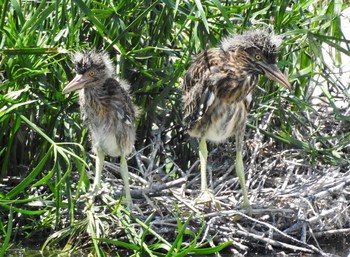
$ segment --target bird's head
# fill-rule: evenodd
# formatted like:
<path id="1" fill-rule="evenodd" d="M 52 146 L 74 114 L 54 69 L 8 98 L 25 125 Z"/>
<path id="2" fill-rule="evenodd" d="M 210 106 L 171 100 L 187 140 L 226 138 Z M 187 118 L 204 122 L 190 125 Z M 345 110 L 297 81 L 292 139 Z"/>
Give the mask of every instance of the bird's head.
<path id="1" fill-rule="evenodd" d="M 280 71 L 276 65 L 276 56 L 278 49 L 282 42 L 281 37 L 265 30 L 253 30 L 251 31 L 247 31 L 241 35 L 236 35 L 230 36 L 224 39 L 221 44 L 221 48 L 228 53 L 236 56 L 234 60 L 237 61 L 237 55 L 239 55 L 241 63 L 251 72 L 261 74 L 265 74 L 268 78 L 281 84 L 288 89 L 292 89 L 287 77 Z"/>
<path id="2" fill-rule="evenodd" d="M 113 77 L 114 73 L 112 62 L 109 57 L 107 53 L 101 52 L 97 52 L 94 50 L 90 51 L 86 50 L 81 52 L 76 52 L 73 56 L 72 60 L 75 67 L 76 75 L 74 79 L 68 83 L 64 89 L 63 88 L 63 93 L 66 93 L 78 90 L 84 88 L 90 88 L 95 87 L 102 86 L 107 78 Z"/>

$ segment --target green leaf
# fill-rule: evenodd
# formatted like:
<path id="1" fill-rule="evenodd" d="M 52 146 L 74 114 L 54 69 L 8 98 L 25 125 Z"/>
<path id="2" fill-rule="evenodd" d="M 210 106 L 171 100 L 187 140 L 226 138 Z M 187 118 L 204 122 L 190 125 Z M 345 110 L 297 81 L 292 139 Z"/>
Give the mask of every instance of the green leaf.
<path id="1" fill-rule="evenodd" d="M 195 0 L 196 5 L 202 19 L 202 21 L 206 30 L 207 34 L 210 34 L 210 32 L 208 23 L 206 15 L 201 2 L 200 0 Z"/>
<path id="2" fill-rule="evenodd" d="M 9 212 L 8 217 L 6 236 L 5 237 L 2 245 L 0 249 L 0 256 L 5 256 L 5 253 L 7 249 L 8 248 L 12 233 L 13 215 L 13 211 L 11 207 Z"/>
<path id="3" fill-rule="evenodd" d="M 44 166 L 49 159 L 49 158 L 51 155 L 51 150 L 47 152 L 38 164 L 29 174 L 26 178 L 24 178 L 21 182 L 8 192 L 5 196 L 7 199 L 11 199 L 22 193 L 25 188 L 29 186 L 38 175 L 41 171 L 42 172 Z"/>
<path id="4" fill-rule="evenodd" d="M 141 247 L 140 247 L 136 245 L 125 242 L 119 241 L 120 240 L 115 240 L 103 238 L 95 238 L 96 240 L 107 243 L 108 244 L 114 245 L 116 246 L 120 246 L 124 248 L 137 251 L 141 251 Z"/>

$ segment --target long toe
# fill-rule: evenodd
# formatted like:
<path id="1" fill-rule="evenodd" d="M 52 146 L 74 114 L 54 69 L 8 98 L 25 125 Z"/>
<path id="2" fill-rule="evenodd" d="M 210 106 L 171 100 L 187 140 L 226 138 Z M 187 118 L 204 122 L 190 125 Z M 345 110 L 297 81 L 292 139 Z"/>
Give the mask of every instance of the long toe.
<path id="1" fill-rule="evenodd" d="M 194 204 L 197 205 L 203 205 L 208 208 L 213 208 L 219 210 L 221 210 L 221 206 L 219 202 L 219 201 L 216 200 L 214 194 L 212 193 L 208 190 L 203 190 L 198 197 L 194 200 Z"/>

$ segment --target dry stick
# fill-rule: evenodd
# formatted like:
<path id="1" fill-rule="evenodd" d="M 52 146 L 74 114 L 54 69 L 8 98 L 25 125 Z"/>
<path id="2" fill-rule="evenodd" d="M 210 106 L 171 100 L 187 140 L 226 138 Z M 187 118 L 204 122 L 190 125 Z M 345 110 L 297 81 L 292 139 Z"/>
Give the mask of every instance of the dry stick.
<path id="1" fill-rule="evenodd" d="M 338 214 L 340 210 L 339 211 L 339 207 L 334 207 L 334 208 L 324 211 L 323 211 L 319 214 L 318 215 L 318 216 L 307 219 L 306 222 L 310 224 L 315 223 L 321 219 L 321 218 L 335 214 Z"/>
<path id="2" fill-rule="evenodd" d="M 139 168 L 140 173 L 144 176 L 145 176 L 146 168 L 143 162 L 142 161 L 142 157 L 148 161 L 146 162 L 149 162 L 149 158 L 146 157 L 141 155 L 142 152 L 146 149 L 152 146 L 152 144 L 148 144 L 137 151 L 135 147 L 133 147 L 133 152 L 131 156 L 130 157 L 131 159 L 134 155 L 136 160 L 136 161 Z"/>
<path id="3" fill-rule="evenodd" d="M 181 183 L 176 183 L 176 184 L 170 187 L 165 188 L 162 190 L 167 189 L 168 189 L 168 192 L 170 192 L 174 198 L 175 198 L 197 214 L 201 212 L 200 211 L 194 207 L 193 208 L 193 204 L 189 203 L 182 197 L 177 193 L 172 190 L 171 187 L 174 187 L 180 184 Z M 185 177 L 180 178 L 180 179 L 174 181 L 178 181 L 181 180 L 181 181 L 184 186 L 186 185 L 185 182 L 189 180 L 188 179 L 189 174 L 198 163 L 199 161 L 197 160 L 190 168 L 186 174 Z M 173 182 L 169 182 L 165 184 L 169 184 Z"/>
<path id="4" fill-rule="evenodd" d="M 161 211 L 153 202 L 147 195 L 148 194 L 144 194 L 143 192 L 142 196 L 150 206 L 152 210 L 157 210 L 157 211 L 162 218 L 163 218 L 163 215 Z"/>
<path id="5" fill-rule="evenodd" d="M 158 167 L 157 167 L 148 174 L 153 174 L 157 172 L 158 171 L 160 171 L 169 164 L 172 163 L 174 164 L 175 163 L 171 160 L 170 160 L 166 162 L 165 163 Z M 160 175 L 159 177 L 163 182 L 163 180 L 167 180 L 167 178 L 171 176 L 173 173 L 177 171 L 177 167 L 178 167 L 177 165 L 176 168 L 175 168 L 170 172 L 166 174 L 160 178 Z"/>
<path id="6" fill-rule="evenodd" d="M 149 196 L 150 197 L 160 196 L 164 195 L 161 191 L 172 188 L 172 187 L 176 187 L 185 183 L 186 182 L 186 178 L 181 178 L 162 184 L 157 184 L 153 186 L 150 188 L 142 189 L 132 190 L 132 195 L 137 198 L 142 198 L 142 194 L 145 194 Z"/>
<path id="7" fill-rule="evenodd" d="M 329 194 L 333 194 L 335 192 L 339 192 L 345 187 L 346 183 L 344 182 L 343 182 L 339 184 L 326 189 L 326 190 L 319 192 L 314 195 L 315 198 L 323 198 L 329 195 Z M 338 183 L 340 182 L 338 181 L 337 181 Z"/>
<path id="8" fill-rule="evenodd" d="M 212 217 L 207 224 L 209 225 L 204 234 L 207 235 L 210 229 L 211 223 L 215 223 L 215 220 L 219 218 L 220 216 L 224 216 L 239 215 L 248 219 L 249 219 L 255 223 L 258 223 L 268 227 L 272 230 L 277 232 L 283 236 L 295 242 L 307 246 L 303 247 L 293 245 L 275 240 L 251 233 L 246 230 L 240 226 L 242 230 L 229 228 L 228 227 L 220 226 L 220 230 L 221 229 L 233 235 L 237 235 L 246 237 L 272 245 L 278 247 L 295 251 L 307 252 L 309 253 L 316 252 L 324 256 L 327 256 L 321 250 L 311 245 L 304 243 L 285 234 L 278 229 L 267 223 L 259 221 L 244 214 L 238 211 L 224 211 L 220 212 L 215 212 L 204 215 L 204 217 Z M 242 250 L 246 250 L 248 248 L 245 246 L 240 244 L 238 245 L 234 244 Z M 344 233 L 350 232 L 350 229 L 346 230 L 343 230 L 343 234 Z M 291 210 L 284 210 L 289 212 L 293 210 Z M 271 210 L 263 210 L 266 211 L 273 211 Z M 154 222 L 155 224 L 160 222 Z M 274 211 L 279 211 L 278 209 Z"/>
<path id="9" fill-rule="evenodd" d="M 311 236 L 314 240 L 317 245 L 318 248 L 321 249 L 321 247 L 317 239 L 314 234 L 312 227 L 309 226 L 309 232 Z"/>
<path id="10" fill-rule="evenodd" d="M 311 225 L 312 224 L 317 222 L 322 218 L 335 214 L 336 214 L 339 212 L 339 208 L 338 207 L 334 207 L 334 208 L 324 211 L 323 211 L 319 214 L 318 215 L 303 221 L 300 221 L 295 224 L 282 232 L 287 233 L 289 234 L 301 229 L 303 225 L 304 224 L 306 223 Z"/>
<path id="11" fill-rule="evenodd" d="M 141 177 L 131 172 L 129 172 L 129 176 L 133 179 L 137 180 L 138 181 L 144 185 L 148 185 L 150 183 Z M 105 161 L 105 166 L 106 166 L 118 172 L 119 172 L 119 166 L 113 163 L 112 163 Z"/>
<path id="12" fill-rule="evenodd" d="M 210 231 L 211 226 L 214 226 L 215 222 L 217 219 L 221 219 L 221 217 L 217 216 L 212 218 L 207 222 L 207 226 L 204 232 L 202 239 L 199 243 L 199 245 L 203 244 L 206 238 L 208 238 L 208 235 Z M 249 247 L 240 243 L 235 240 L 233 240 L 232 244 L 237 247 L 240 251 L 248 251 L 249 249 Z M 232 241 L 232 239 L 226 238 L 227 241 Z"/>
<path id="13" fill-rule="evenodd" d="M 165 180 L 166 179 L 171 176 L 176 172 L 179 172 L 181 177 L 185 178 L 187 182 L 188 180 L 188 174 L 183 171 L 176 163 L 174 160 L 172 162 L 174 166 L 173 170 L 164 176 Z M 186 183 L 184 183 L 181 188 L 180 193 L 181 191 L 183 195 L 184 194 L 186 185 Z"/>
<path id="14" fill-rule="evenodd" d="M 308 183 L 313 186 L 308 188 L 307 195 L 310 195 L 317 198 L 317 199 L 326 197 L 330 194 L 333 194 L 340 191 L 344 193 L 345 191 L 345 186 L 349 184 L 350 180 L 350 176 L 349 172 L 347 172 L 340 178 L 331 182 L 325 180 L 330 178 L 328 177 L 327 177 L 323 179 L 319 179 L 316 182 Z M 296 192 L 294 193 L 287 193 L 282 195 L 281 197 L 293 197 L 300 196 L 300 192 Z M 322 190 L 318 192 L 317 193 L 318 190 Z"/>
<path id="15" fill-rule="evenodd" d="M 213 186 L 215 194 L 219 194 L 221 192 L 225 185 L 227 185 L 228 180 L 226 179 L 228 176 L 233 174 L 233 172 L 235 165 L 231 165 L 227 171 L 218 179 L 214 182 L 213 181 Z M 238 179 L 236 176 L 235 181 L 239 180 Z"/>
<path id="16" fill-rule="evenodd" d="M 180 195 L 175 192 L 170 188 L 168 190 L 172 195 L 174 197 L 179 201 L 182 203 L 197 214 L 201 212 L 192 205 L 194 204 L 189 203 Z M 185 180 L 186 183 L 188 179 L 188 176 L 189 172 L 193 169 L 198 162 L 198 159 L 193 166 L 192 164 L 192 166 L 187 174 L 183 177 L 181 179 Z M 185 185 L 187 184 L 183 183 L 184 186 L 187 186 Z"/>
<path id="17" fill-rule="evenodd" d="M 248 231 L 243 231 L 236 229 L 221 227 L 221 229 L 228 231 L 230 231 L 232 234 L 242 236 L 259 241 L 261 241 L 267 244 L 274 245 L 272 246 L 288 249 L 295 251 L 298 251 L 312 253 L 316 251 L 303 247 L 296 246 L 281 242 L 268 238 L 251 233 L 247 232 Z M 324 255 L 323 253 L 318 250 L 316 252 L 320 253 L 320 254 Z"/>
<path id="18" fill-rule="evenodd" d="M 320 179 L 318 179 L 314 185 L 310 188 L 311 192 L 310 191 L 307 193 L 311 194 L 315 191 L 322 189 L 321 190 L 321 191 L 317 193 L 313 193 L 318 197 L 322 197 L 331 193 L 342 191 L 344 187 L 350 183 L 350 172 L 348 172 L 339 177 L 336 178 L 336 179 L 332 176 L 324 176 Z"/>
<path id="19" fill-rule="evenodd" d="M 193 207 L 171 190 L 170 189 L 171 187 L 175 187 L 185 183 L 187 181 L 187 177 L 184 177 L 179 179 L 175 180 L 162 184 L 158 184 L 154 186 L 151 188 L 141 189 L 131 190 L 131 194 L 133 198 L 143 198 L 145 194 L 146 195 L 150 197 L 153 197 L 165 195 L 160 192 L 167 189 L 168 189 L 171 194 L 177 199 L 183 203 L 192 210 L 198 213 L 199 211 Z M 147 181 L 140 177 L 130 172 L 129 173 L 130 177 L 137 180 L 141 182 L 142 184 L 146 185 L 150 184 Z M 119 170 L 117 165 L 109 162 L 105 162 L 107 167 L 109 167 L 115 170 Z M 193 169 L 198 163 L 198 161 L 196 161 L 189 170 L 189 172 L 193 170 Z M 156 153 L 159 149 L 159 147 L 155 147 L 153 152 Z M 118 196 L 122 193 L 116 193 L 116 196 Z M 142 164 L 141 166 L 139 163 L 139 167 L 145 166 Z M 142 163 L 137 157 L 136 159 Z M 153 165 L 149 165 L 149 167 L 154 165 L 152 164 Z"/>
<path id="20" fill-rule="evenodd" d="M 152 148 L 153 148 L 149 159 L 150 161 L 150 162 L 146 171 L 146 176 L 150 175 L 152 171 L 154 164 L 155 159 L 158 152 L 160 148 L 161 140 L 161 133 L 159 132 L 156 137 L 155 143 L 151 144 Z"/>
<path id="21" fill-rule="evenodd" d="M 214 215 L 219 216 L 219 215 L 223 216 L 227 216 L 238 215 L 243 217 L 254 222 L 265 226 L 271 229 L 286 238 L 292 241 L 293 242 L 300 244 L 305 245 L 305 243 L 286 234 L 277 228 L 265 222 L 260 221 L 247 215 L 240 211 L 230 210 L 228 211 L 215 212 L 204 215 L 206 217 L 210 217 Z M 318 253 L 323 254 L 322 250 L 318 249 L 315 247 L 311 245 L 306 244 L 307 248 L 308 247 L 313 251 Z M 256 236 L 254 237 L 260 238 L 260 236 L 253 235 Z M 288 247 L 294 247 L 292 246 L 288 245 L 290 246 Z M 292 248 L 290 249 L 294 249 L 296 248 Z M 266 239 L 267 241 L 269 240 L 267 239 Z"/>
<path id="22" fill-rule="evenodd" d="M 194 170 L 194 168 L 198 166 L 199 162 L 199 160 L 196 160 L 192 165 L 186 172 L 187 175 L 185 176 L 188 178 L 190 173 Z M 196 179 L 194 177 L 194 179 L 190 181 L 188 180 L 187 186 L 189 186 L 194 183 L 196 182 L 192 181 Z M 199 177 L 199 173 L 198 171 L 198 176 L 195 177 Z"/>
<path id="23" fill-rule="evenodd" d="M 169 190 L 175 198 L 181 202 L 185 205 L 190 209 L 195 212 L 195 213 L 200 214 L 201 212 L 193 206 L 193 204 L 185 202 L 187 201 L 185 200 L 174 192 L 172 191 L 174 190 L 169 189 Z"/>
<path id="24" fill-rule="evenodd" d="M 252 174 L 254 174 L 254 166 L 258 157 L 263 144 L 262 141 L 262 137 L 263 137 L 260 131 L 262 130 L 266 130 L 273 116 L 275 109 L 272 109 L 271 114 L 270 112 L 268 116 L 266 119 L 266 115 L 262 121 L 262 122 L 257 130 L 257 131 L 254 136 L 254 140 L 258 142 L 260 144 L 256 144 L 254 148 L 252 156 L 248 157 L 250 158 L 250 162 L 249 166 L 247 170 L 247 188 L 251 187 L 249 186 L 254 186 L 251 182 Z"/>
<path id="25" fill-rule="evenodd" d="M 327 236 L 334 235 L 345 234 L 349 234 L 350 232 L 350 228 L 345 228 L 347 229 L 339 229 L 324 231 L 319 232 L 315 232 L 314 235 L 317 237 Z"/>
<path id="26" fill-rule="evenodd" d="M 140 173 L 144 175 L 145 173 L 146 168 L 144 164 L 141 159 L 141 155 L 139 151 L 136 152 L 135 150 L 135 158 L 140 171 Z"/>
<path id="27" fill-rule="evenodd" d="M 165 193 L 160 191 L 163 191 L 172 187 L 175 187 L 185 183 L 186 182 L 186 178 L 180 178 L 176 180 L 175 180 L 162 184 L 156 184 L 150 188 L 141 189 L 137 189 L 131 190 L 131 194 L 133 198 L 141 199 L 143 198 L 143 194 L 145 194 L 149 197 L 154 197 L 168 195 Z M 123 193 L 119 192 L 118 192 L 115 194 L 117 197 Z"/>
<path id="28" fill-rule="evenodd" d="M 280 194 L 284 195 L 286 196 L 291 194 L 286 194 L 286 191 L 288 191 L 288 185 L 290 185 L 290 180 L 292 177 L 293 176 L 295 167 L 304 167 L 308 165 L 301 164 L 298 160 L 289 160 L 285 159 L 285 156 L 288 155 L 289 150 L 286 150 L 281 153 L 283 160 L 282 162 L 288 164 L 287 167 L 287 174 L 282 185 L 280 189 Z M 301 194 L 298 192 L 294 195 L 297 196 Z M 293 188 L 291 189 L 289 189 L 289 191 L 295 189 Z"/>

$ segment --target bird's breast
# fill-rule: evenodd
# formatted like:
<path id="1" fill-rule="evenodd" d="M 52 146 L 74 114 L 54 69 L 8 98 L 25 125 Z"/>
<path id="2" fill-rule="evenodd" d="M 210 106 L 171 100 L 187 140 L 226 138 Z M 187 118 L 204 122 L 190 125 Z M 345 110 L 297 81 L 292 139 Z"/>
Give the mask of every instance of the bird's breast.
<path id="1" fill-rule="evenodd" d="M 221 102 L 218 100 L 210 107 L 203 117 L 194 124 L 188 131 L 189 135 L 193 137 L 200 137 L 205 136 L 207 140 L 217 143 L 222 142 L 235 135 L 237 131 L 241 131 L 244 128 L 248 112 L 247 105 L 245 99 L 235 103 L 230 103 Z M 249 95 L 250 100 L 252 95 Z M 248 95 L 247 98 L 248 101 Z"/>
<path id="2" fill-rule="evenodd" d="M 107 120 L 100 120 L 100 122 L 94 120 L 89 122 L 88 127 L 90 132 L 92 143 L 94 148 L 101 148 L 105 154 L 112 156 L 119 156 L 123 154 L 127 155 L 132 152 L 132 148 L 136 137 L 136 134 L 134 126 L 121 123 L 121 122 L 114 123 Z"/>
<path id="3" fill-rule="evenodd" d="M 124 118 L 120 117 L 122 112 L 123 114 L 128 110 L 116 101 L 110 101 L 113 99 L 95 96 L 89 92 L 83 92 L 80 96 L 80 105 L 83 122 L 87 127 L 90 134 L 93 147 L 102 149 L 105 154 L 112 156 L 118 156 L 121 154 L 127 154 L 131 153 L 136 136 L 135 128 L 133 122 L 125 122 Z M 133 117 L 133 113 L 129 113 L 127 117 Z"/>
<path id="4" fill-rule="evenodd" d="M 223 101 L 227 103 L 233 103 L 241 101 L 248 96 L 256 85 L 258 80 L 258 76 L 254 74 L 245 74 L 241 76 L 236 76 L 238 75 L 227 72 L 222 80 L 216 79 L 219 81 L 216 83 L 214 82 L 214 88 L 216 96 Z M 219 76 L 216 74 L 212 77 Z"/>

